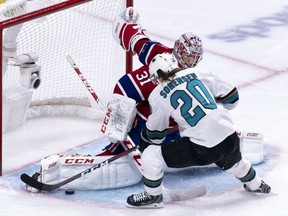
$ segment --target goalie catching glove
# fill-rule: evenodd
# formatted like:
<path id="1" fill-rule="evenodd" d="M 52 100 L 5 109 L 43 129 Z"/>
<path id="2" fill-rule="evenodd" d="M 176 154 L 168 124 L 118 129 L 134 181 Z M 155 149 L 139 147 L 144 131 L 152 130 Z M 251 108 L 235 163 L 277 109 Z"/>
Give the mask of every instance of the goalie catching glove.
<path id="1" fill-rule="evenodd" d="M 117 16 L 115 18 L 113 22 L 112 31 L 113 36 L 117 43 L 118 43 L 122 46 L 124 50 L 129 51 L 130 51 L 134 54 L 135 54 L 134 49 L 135 44 L 140 40 L 146 38 L 148 39 L 143 30 L 139 22 L 139 15 L 137 11 L 132 7 L 128 7 L 126 10 Z"/>

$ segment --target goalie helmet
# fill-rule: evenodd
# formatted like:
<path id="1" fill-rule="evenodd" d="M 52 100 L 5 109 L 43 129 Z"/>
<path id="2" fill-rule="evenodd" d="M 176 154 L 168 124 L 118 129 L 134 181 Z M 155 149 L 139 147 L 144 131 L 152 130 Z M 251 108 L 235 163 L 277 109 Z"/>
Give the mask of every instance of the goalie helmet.
<path id="1" fill-rule="evenodd" d="M 173 52 L 181 67 L 185 68 L 189 68 L 194 67 L 202 60 L 203 50 L 202 42 L 201 40 L 198 36 L 189 32 L 182 35 L 181 35 L 179 39 L 175 41 Z"/>
<path id="2" fill-rule="evenodd" d="M 163 53 L 155 56 L 152 60 L 149 65 L 149 68 L 150 78 L 153 83 L 157 83 L 157 79 L 159 79 L 159 74 L 158 72 L 162 71 L 162 72 L 167 74 L 177 68 L 179 68 L 178 65 L 177 61 L 174 56 L 173 54 L 167 53 Z"/>

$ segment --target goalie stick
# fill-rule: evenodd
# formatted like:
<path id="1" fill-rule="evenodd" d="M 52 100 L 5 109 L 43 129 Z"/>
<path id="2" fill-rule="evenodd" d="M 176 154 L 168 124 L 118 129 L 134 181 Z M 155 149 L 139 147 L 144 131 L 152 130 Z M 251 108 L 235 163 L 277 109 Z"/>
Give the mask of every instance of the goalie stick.
<path id="1" fill-rule="evenodd" d="M 43 191 L 48 191 L 46 192 L 52 191 L 58 189 L 63 186 L 87 174 L 92 172 L 97 169 L 102 167 L 116 160 L 137 149 L 137 147 L 136 146 L 132 148 L 124 151 L 108 159 L 107 159 L 100 163 L 96 164 L 89 168 L 79 173 L 56 184 L 47 184 L 40 182 L 26 174 L 25 173 L 20 176 L 21 180 L 28 185 L 32 187 Z"/>
<path id="2" fill-rule="evenodd" d="M 206 195 L 206 188 L 204 185 L 202 185 L 188 189 L 175 191 L 169 190 L 163 187 L 163 191 L 165 195 L 166 193 L 170 199 L 174 201 L 186 200 L 195 198 L 200 197 Z M 66 58 L 77 74 L 86 88 L 95 100 L 96 102 L 104 113 L 106 112 L 106 107 L 102 104 L 100 99 L 87 80 L 78 67 L 75 62 L 69 54 Z M 123 147 L 126 151 L 129 151 L 129 157 L 130 155 L 132 157 L 135 164 L 141 174 L 143 173 L 142 169 L 141 160 L 141 153 L 135 144 L 129 136 L 130 135 L 127 135 L 127 139 L 121 142 L 120 142 Z M 128 150 L 135 149 L 135 151 L 130 151 Z M 114 113 L 110 113 L 111 116 Z"/>
<path id="3" fill-rule="evenodd" d="M 92 96 L 101 109 L 101 110 L 105 112 L 106 108 L 105 107 L 101 102 L 98 96 L 89 83 L 81 72 L 79 68 L 78 68 L 76 64 L 70 55 L 69 54 L 66 58 L 75 71 L 82 82 L 84 84 L 86 88 Z"/>

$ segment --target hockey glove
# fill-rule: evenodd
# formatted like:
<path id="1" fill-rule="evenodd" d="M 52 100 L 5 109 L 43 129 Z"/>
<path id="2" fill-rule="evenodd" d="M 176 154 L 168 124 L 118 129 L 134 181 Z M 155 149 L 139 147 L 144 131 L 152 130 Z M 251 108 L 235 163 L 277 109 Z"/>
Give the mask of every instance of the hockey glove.
<path id="1" fill-rule="evenodd" d="M 133 8 L 127 8 L 126 10 L 119 15 L 115 17 L 112 27 L 112 32 L 113 36 L 117 43 L 118 43 L 122 46 L 124 50 L 133 52 L 134 55 L 134 47 L 137 42 L 142 39 L 147 38 L 147 37 L 144 33 L 144 31 L 139 23 L 138 14 Z"/>

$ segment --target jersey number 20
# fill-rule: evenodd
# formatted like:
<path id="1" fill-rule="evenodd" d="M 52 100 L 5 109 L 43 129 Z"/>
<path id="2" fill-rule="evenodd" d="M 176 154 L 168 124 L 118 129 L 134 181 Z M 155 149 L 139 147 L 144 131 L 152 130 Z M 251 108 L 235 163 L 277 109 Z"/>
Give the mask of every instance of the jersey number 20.
<path id="1" fill-rule="evenodd" d="M 196 79 L 193 79 L 187 83 L 186 88 L 188 90 L 177 90 L 172 94 L 170 99 L 172 107 L 176 110 L 180 104 L 180 100 L 183 102 L 180 108 L 181 115 L 190 126 L 193 127 L 203 118 L 206 114 L 202 108 L 198 105 L 193 109 L 193 100 L 195 99 L 206 109 L 214 109 L 218 108 L 213 98 L 208 91 L 201 81 Z M 191 95 L 188 94 L 189 91 Z"/>

